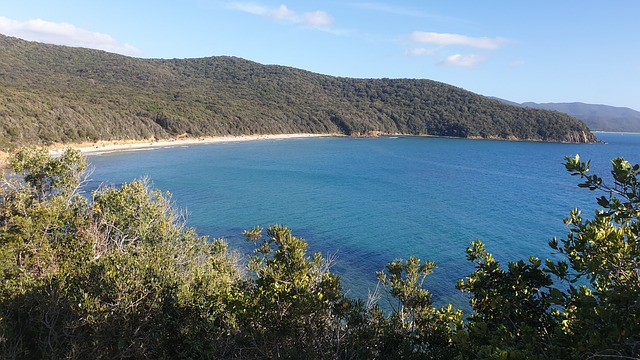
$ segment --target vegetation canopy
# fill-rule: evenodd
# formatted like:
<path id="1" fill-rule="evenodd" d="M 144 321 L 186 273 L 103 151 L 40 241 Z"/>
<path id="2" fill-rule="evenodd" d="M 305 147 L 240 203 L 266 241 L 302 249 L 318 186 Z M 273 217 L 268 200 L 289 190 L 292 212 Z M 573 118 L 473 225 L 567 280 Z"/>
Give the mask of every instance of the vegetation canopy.
<path id="1" fill-rule="evenodd" d="M 1 177 L 0 196 L 0 357 L 7 359 L 113 359 L 189 359 L 591 359 L 596 358 L 629 359 L 640 357 L 640 189 L 637 184 L 640 167 L 620 158 L 612 160 L 612 184 L 589 172 L 589 162 L 582 162 L 578 156 L 566 159 L 566 170 L 583 181 L 578 186 L 605 193 L 596 200 L 601 207 L 590 220 L 575 209 L 565 221 L 570 231 L 565 239 L 553 239 L 549 245 L 563 257 L 556 261 L 531 258 L 501 265 L 478 240 L 467 249 L 467 258 L 476 269 L 456 286 L 469 295 L 471 311 L 467 316 L 451 305 L 435 308 L 425 282 L 436 264 L 415 258 L 393 260 L 377 274 L 380 289 L 390 301 L 389 306 L 378 305 L 379 294 L 367 300 L 349 299 L 343 292 L 339 276 L 331 272 L 331 258 L 307 252 L 307 243 L 282 225 L 246 230 L 246 239 L 255 244 L 255 252 L 245 259 L 229 250 L 225 241 L 200 238 L 172 205 L 170 194 L 151 189 L 146 179 L 97 190 L 88 197 L 79 195 L 86 163 L 77 150 L 68 150 L 60 157 L 52 159 L 44 149 L 22 149 L 14 153 L 10 162 L 14 173 Z"/>
<path id="2" fill-rule="evenodd" d="M 0 35 L 0 150 L 27 144 L 44 145 L 58 143 L 133 140 L 208 136 L 303 133 L 357 135 L 400 134 L 448 136 L 455 137 L 574 142 L 593 142 L 597 139 L 581 121 L 562 113 L 514 106 L 436 81 L 407 79 L 358 79 L 327 76 L 283 66 L 267 66 L 234 57 L 214 57 L 191 59 L 138 59 L 100 51 L 35 43 Z"/>

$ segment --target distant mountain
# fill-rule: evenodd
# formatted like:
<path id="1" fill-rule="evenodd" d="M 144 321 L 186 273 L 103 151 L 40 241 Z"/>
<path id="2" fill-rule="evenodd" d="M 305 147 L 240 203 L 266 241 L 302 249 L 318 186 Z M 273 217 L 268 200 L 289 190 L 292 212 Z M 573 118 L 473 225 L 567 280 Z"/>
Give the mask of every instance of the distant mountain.
<path id="1" fill-rule="evenodd" d="M 604 105 L 588 104 L 578 102 L 570 103 L 539 103 L 528 102 L 521 104 L 526 107 L 543 109 L 559 111 L 575 117 L 583 121 L 592 131 L 640 132 L 640 112 L 624 107 L 617 107 Z"/>
<path id="2" fill-rule="evenodd" d="M 532 102 L 518 103 L 503 99 L 493 98 L 510 105 L 521 106 L 531 108 L 543 109 L 557 111 L 568 114 L 581 120 L 593 131 L 632 132 L 640 132 L 640 112 L 626 107 L 617 107 L 605 105 L 589 104 L 579 102 L 565 103 L 538 103 Z"/>
<path id="3" fill-rule="evenodd" d="M 360 79 L 332 77 L 288 67 L 261 64 L 234 57 L 215 57 L 192 59 L 138 59 L 101 51 L 36 43 L 0 35 L 0 148 L 9 148 L 17 145 L 112 140 L 252 134 L 295 133 L 312 133 L 357 135 L 380 134 L 405 134 L 502 139 L 521 139 L 547 141 L 588 142 L 596 140 L 585 124 L 574 118 L 557 112 L 512 106 L 447 84 L 428 80 L 392 79 Z"/>

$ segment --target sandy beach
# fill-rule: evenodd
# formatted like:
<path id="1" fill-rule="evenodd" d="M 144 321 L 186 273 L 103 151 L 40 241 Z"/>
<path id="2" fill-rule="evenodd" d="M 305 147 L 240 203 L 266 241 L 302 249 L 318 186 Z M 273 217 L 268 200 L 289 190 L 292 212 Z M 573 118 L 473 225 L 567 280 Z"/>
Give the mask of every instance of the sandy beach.
<path id="1" fill-rule="evenodd" d="M 107 153 L 111 152 L 140 150 L 164 147 L 169 147 L 186 146 L 196 144 L 204 144 L 234 142 L 252 141 L 261 140 L 271 140 L 299 138 L 334 136 L 330 134 L 308 134 L 302 133 L 300 134 L 290 134 L 256 135 L 228 136 L 178 139 L 166 139 L 155 141 L 101 141 L 89 144 L 64 144 L 52 146 L 49 151 L 52 155 L 60 154 L 64 149 L 71 148 L 80 150 L 83 154 L 88 155 L 100 153 Z"/>
<path id="2" fill-rule="evenodd" d="M 155 141 L 151 140 L 141 141 L 101 141 L 90 143 L 82 143 L 56 144 L 48 147 L 50 155 L 56 155 L 61 154 L 66 148 L 72 148 L 80 150 L 82 154 L 88 155 L 124 151 L 132 151 L 166 147 L 189 146 L 187 145 L 216 143 L 237 142 L 263 140 L 270 140 L 317 137 L 341 136 L 337 134 L 318 134 L 298 133 L 296 134 L 251 135 L 190 138 L 163 139 Z M 0 151 L 0 170 L 7 168 L 8 153 Z"/>

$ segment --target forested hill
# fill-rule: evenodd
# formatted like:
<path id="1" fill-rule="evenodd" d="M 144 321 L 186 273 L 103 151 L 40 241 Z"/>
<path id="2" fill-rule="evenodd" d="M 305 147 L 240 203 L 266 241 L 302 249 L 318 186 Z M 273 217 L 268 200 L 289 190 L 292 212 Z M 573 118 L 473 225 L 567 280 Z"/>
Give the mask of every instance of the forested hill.
<path id="1" fill-rule="evenodd" d="M 426 80 L 392 79 L 356 79 L 327 76 L 282 66 L 267 66 L 234 57 L 215 57 L 192 59 L 138 59 L 101 51 L 35 43 L 0 35 L 0 148 L 9 148 L 17 145 L 68 142 L 224 135 L 290 133 L 341 133 L 351 135 L 383 133 L 424 134 L 446 136 L 581 142 L 594 141 L 595 137 L 581 121 L 557 112 L 512 106 L 442 83 Z"/>

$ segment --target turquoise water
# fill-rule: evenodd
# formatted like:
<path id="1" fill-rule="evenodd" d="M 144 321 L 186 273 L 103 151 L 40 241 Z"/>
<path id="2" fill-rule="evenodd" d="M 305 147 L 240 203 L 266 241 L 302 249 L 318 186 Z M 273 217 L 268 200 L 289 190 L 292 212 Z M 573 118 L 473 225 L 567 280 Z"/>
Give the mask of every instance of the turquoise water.
<path id="1" fill-rule="evenodd" d="M 633 162 L 640 162 L 640 134 L 597 134 L 606 144 L 562 144 L 411 137 L 383 138 L 309 138 L 200 145 L 98 155 L 88 158 L 96 169 L 91 178 L 94 187 L 99 183 L 117 184 L 145 176 L 150 177 L 155 187 L 172 193 L 177 206 L 188 211 L 188 224 L 196 228 L 199 233 L 213 238 L 224 237 L 232 247 L 248 253 L 251 249 L 242 236 L 242 230 L 259 225 L 284 224 L 310 243 L 310 249 L 336 258 L 333 270 L 343 277 L 344 286 L 352 297 L 367 297 L 367 290 L 375 287 L 375 272 L 394 259 L 414 256 L 435 261 L 438 267 L 425 284 L 433 292 L 436 303 L 460 302 L 462 297 L 454 287 L 456 281 L 472 271 L 472 265 L 465 260 L 465 249 L 473 239 L 481 239 L 498 260 L 515 260 L 533 255 L 545 258 L 552 256 L 546 243 L 553 237 L 563 238 L 568 233 L 562 221 L 575 206 L 593 212 L 596 194 L 576 187 L 578 179 L 570 176 L 563 168 L 563 156 L 579 153 L 583 159 L 592 159 L 592 168 L 601 174 L 609 174 L 611 157 L 623 156 Z"/>

